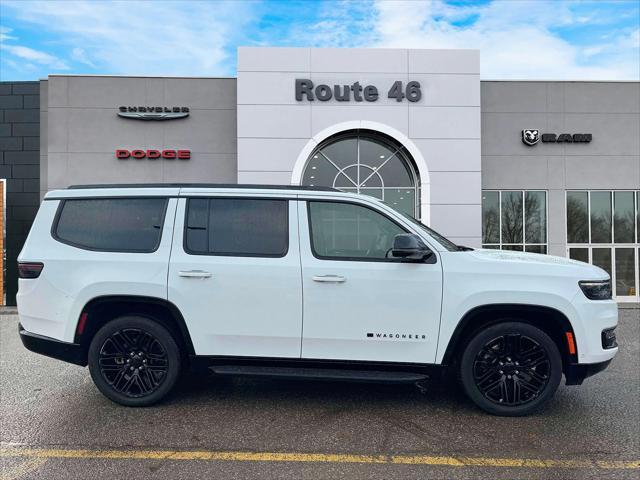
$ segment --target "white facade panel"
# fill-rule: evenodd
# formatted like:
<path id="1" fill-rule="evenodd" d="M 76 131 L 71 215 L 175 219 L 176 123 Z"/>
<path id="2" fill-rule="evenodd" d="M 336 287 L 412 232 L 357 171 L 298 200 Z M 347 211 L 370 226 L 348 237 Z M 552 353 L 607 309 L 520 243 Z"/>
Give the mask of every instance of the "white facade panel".
<path id="1" fill-rule="evenodd" d="M 389 126 L 407 135 L 409 126 L 408 121 L 407 109 L 390 106 L 361 107 L 353 105 L 342 106 L 334 105 L 314 106 L 311 107 L 312 123 L 312 135 L 316 135 L 331 126 L 345 122 L 366 120 L 381 123 Z"/>
<path id="2" fill-rule="evenodd" d="M 333 48 L 311 48 L 311 70 L 314 72 L 351 72 L 355 73 L 378 72 L 380 73 L 385 72 L 393 73 L 406 71 L 407 65 L 407 50 L 401 49 L 355 49 Z"/>
<path id="3" fill-rule="evenodd" d="M 307 105 L 238 105 L 238 139 L 247 138 L 309 138 L 311 134 L 311 107 Z"/>
<path id="4" fill-rule="evenodd" d="M 238 171 L 238 183 L 249 184 L 269 184 L 284 185 L 288 184 L 291 177 L 291 172 L 285 171 Z"/>
<path id="5" fill-rule="evenodd" d="M 426 106 L 424 107 L 409 108 L 409 133 L 411 138 L 461 138 L 470 139 L 480 138 L 480 107 L 449 107 L 445 106 L 433 107 Z"/>
<path id="6" fill-rule="evenodd" d="M 272 139 L 254 138 L 244 138 L 238 145 L 238 170 L 242 171 L 251 168 L 255 168 L 258 161 L 261 170 L 270 171 L 285 171 L 290 172 L 293 170 L 296 158 L 307 142 L 307 139 L 288 139 L 276 138 Z"/>
<path id="7" fill-rule="evenodd" d="M 469 239 L 466 244 L 479 244 L 481 235 L 480 112 L 479 56 L 478 51 L 381 49 L 315 49 L 241 48 L 238 52 L 238 181 L 252 183 L 297 183 L 302 180 L 305 165 L 314 149 L 333 135 L 349 130 L 366 129 L 384 134 L 407 149 L 418 171 L 420 191 L 419 202 L 421 219 L 438 229 L 442 220 L 431 216 L 432 205 L 468 205 L 466 230 L 452 233 Z M 313 101 L 305 94 L 299 101 L 295 96 L 295 79 L 310 79 L 313 83 Z M 408 99 L 408 82 L 419 82 L 421 97 Z M 357 102 L 354 91 L 374 85 L 378 94 L 365 99 L 363 89 Z M 318 99 L 316 89 L 319 84 L 328 85 L 332 92 L 323 101 Z M 335 84 L 344 95 L 344 85 L 350 86 L 348 99 L 339 101 L 335 98 Z M 394 82 L 401 82 L 400 99 L 388 97 Z"/>
<path id="8" fill-rule="evenodd" d="M 467 238 L 472 237 L 476 237 L 476 227 L 474 223 L 478 215 L 480 215 L 480 205 L 434 205 L 432 208 L 432 222 L 438 225 L 437 230 L 444 235 L 448 237 L 462 237 Z"/>
<path id="9" fill-rule="evenodd" d="M 481 196 L 481 172 L 431 172 L 431 205 L 456 205 L 460 204 L 471 205 L 477 205 Z"/>
<path id="10" fill-rule="evenodd" d="M 419 81 L 421 85 L 423 93 L 423 101 L 415 104 L 410 104 L 410 107 L 421 104 L 437 106 L 472 106 L 476 107 L 480 106 L 480 81 L 478 75 L 464 74 L 465 75 L 443 74 L 409 74 L 412 81 Z"/>
<path id="11" fill-rule="evenodd" d="M 422 152 L 426 160 L 431 172 L 440 171 L 481 171 L 481 154 L 480 139 L 415 139 L 414 142 Z"/>
<path id="12" fill-rule="evenodd" d="M 238 78 L 237 85 L 238 91 L 237 101 L 238 105 L 254 104 L 259 105 L 296 105 L 295 97 L 293 88 L 296 78 L 303 78 L 306 76 L 295 72 L 243 72 Z M 289 85 L 292 87 L 288 89 L 280 88 L 283 85 Z"/>
<path id="13" fill-rule="evenodd" d="M 450 74 L 454 73 L 467 74 L 479 74 L 480 70 L 480 54 L 478 50 L 425 50 L 413 49 L 408 51 L 408 73 L 446 73 Z"/>

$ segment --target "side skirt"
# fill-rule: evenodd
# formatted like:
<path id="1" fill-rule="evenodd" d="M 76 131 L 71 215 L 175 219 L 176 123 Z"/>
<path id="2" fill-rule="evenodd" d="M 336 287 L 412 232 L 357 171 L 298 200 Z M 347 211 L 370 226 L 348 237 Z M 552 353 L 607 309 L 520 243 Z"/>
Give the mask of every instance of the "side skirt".
<path id="1" fill-rule="evenodd" d="M 339 381 L 353 381 L 383 383 L 414 383 L 443 376 L 445 368 L 441 365 L 382 362 L 299 359 L 263 358 L 247 357 L 192 356 L 191 361 L 192 368 L 200 371 L 208 369 L 217 375 L 266 377 L 296 379 L 309 379 Z"/>

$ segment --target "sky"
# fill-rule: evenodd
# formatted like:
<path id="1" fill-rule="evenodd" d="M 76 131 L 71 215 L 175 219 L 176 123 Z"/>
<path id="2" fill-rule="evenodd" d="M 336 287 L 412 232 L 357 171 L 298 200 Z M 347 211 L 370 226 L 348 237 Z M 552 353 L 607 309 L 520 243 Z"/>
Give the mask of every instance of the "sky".
<path id="1" fill-rule="evenodd" d="M 481 79 L 634 80 L 640 79 L 640 0 L 599 1 L 531 0 L 425 0 L 401 1 L 365 0 L 359 1 L 301 0 L 170 1 L 32 0 L 0 0 L 0 80 L 36 80 L 51 74 L 90 74 L 231 77 L 236 76 L 236 47 L 241 46 L 357 47 L 390 48 L 473 48 L 481 51 Z"/>

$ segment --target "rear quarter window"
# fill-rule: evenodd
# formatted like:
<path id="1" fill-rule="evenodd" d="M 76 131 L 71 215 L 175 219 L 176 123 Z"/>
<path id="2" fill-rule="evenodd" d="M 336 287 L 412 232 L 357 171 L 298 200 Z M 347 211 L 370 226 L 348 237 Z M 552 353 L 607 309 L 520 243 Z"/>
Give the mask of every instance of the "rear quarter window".
<path id="1" fill-rule="evenodd" d="M 103 199 L 93 198 L 91 199 L 74 199 L 62 200 L 52 232 L 54 238 L 59 241 L 80 248 L 97 251 L 150 253 L 157 249 L 160 241 L 168 198 L 117 198 Z"/>

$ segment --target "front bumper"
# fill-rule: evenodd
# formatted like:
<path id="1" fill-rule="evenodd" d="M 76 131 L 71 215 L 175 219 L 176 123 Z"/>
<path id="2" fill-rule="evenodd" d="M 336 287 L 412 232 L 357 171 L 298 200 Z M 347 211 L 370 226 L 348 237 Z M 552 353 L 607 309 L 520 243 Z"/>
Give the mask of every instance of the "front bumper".
<path id="1" fill-rule="evenodd" d="M 33 352 L 70 363 L 82 366 L 87 366 L 87 358 L 85 349 L 81 345 L 77 344 L 64 342 L 59 340 L 29 332 L 24 329 L 20 323 L 18 326 L 20 338 L 25 348 Z"/>
<path id="2" fill-rule="evenodd" d="M 580 385 L 583 383 L 584 379 L 594 375 L 606 369 L 613 359 L 610 359 L 602 362 L 589 364 L 569 364 L 566 368 L 565 373 L 566 381 L 566 385 Z"/>

